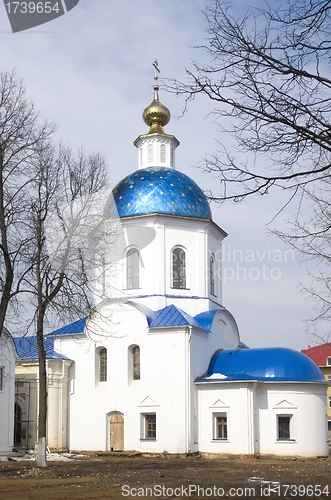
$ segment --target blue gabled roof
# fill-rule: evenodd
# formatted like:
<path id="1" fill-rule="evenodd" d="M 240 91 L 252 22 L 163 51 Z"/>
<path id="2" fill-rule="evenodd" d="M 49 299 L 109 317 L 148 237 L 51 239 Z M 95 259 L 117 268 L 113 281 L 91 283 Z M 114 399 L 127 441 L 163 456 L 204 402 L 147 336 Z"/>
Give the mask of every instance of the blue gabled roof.
<path id="1" fill-rule="evenodd" d="M 76 321 L 72 323 L 54 331 L 48 334 L 47 337 L 49 336 L 58 335 L 64 335 L 78 333 L 83 333 L 84 331 L 85 325 L 87 318 L 87 317 L 84 318 Z"/>
<path id="2" fill-rule="evenodd" d="M 160 310 L 155 312 L 152 321 L 148 323 L 150 328 L 157 327 L 164 327 L 188 325 L 197 327 L 203 330 L 203 326 L 194 318 L 177 307 L 173 305 L 170 305 Z"/>
<path id="3" fill-rule="evenodd" d="M 29 359 L 34 360 L 38 359 L 37 336 L 29 336 L 27 337 L 17 337 L 13 339 L 14 341 L 17 353 L 20 359 L 28 360 Z M 50 338 L 44 337 L 44 344 L 46 351 L 46 359 L 62 359 L 67 360 L 70 359 L 54 351 L 54 339 Z"/>
<path id="4" fill-rule="evenodd" d="M 247 349 L 225 350 L 218 351 L 212 356 L 208 370 L 207 375 L 199 380 L 200 382 L 217 381 L 252 380 L 275 381 L 325 382 L 324 377 L 320 370 L 314 362 L 298 351 L 286 348 L 263 348 L 255 349 L 245 348 Z"/>

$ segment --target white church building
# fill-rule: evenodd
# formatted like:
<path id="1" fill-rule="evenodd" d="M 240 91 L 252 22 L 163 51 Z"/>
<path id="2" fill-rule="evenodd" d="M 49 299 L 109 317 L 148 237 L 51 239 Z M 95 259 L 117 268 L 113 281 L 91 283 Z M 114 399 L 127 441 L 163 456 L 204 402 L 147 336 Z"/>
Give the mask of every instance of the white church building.
<path id="1" fill-rule="evenodd" d="M 226 233 L 213 222 L 210 207 L 203 192 L 192 179 L 182 173 L 176 164 L 175 153 L 179 143 L 175 137 L 165 133 L 164 127 L 170 120 L 169 110 L 160 103 L 156 77 L 153 102 L 144 110 L 143 118 L 150 131 L 134 140 L 138 155 L 138 168 L 118 183 L 110 195 L 104 209 L 105 235 L 94 250 L 100 273 L 99 292 L 104 298 L 89 316 L 47 335 L 48 391 L 48 445 L 54 449 L 87 450 L 137 450 L 142 452 L 263 454 L 315 456 L 327 456 L 329 452 L 327 426 L 326 394 L 327 383 L 319 369 L 308 357 L 294 350 L 282 348 L 249 349 L 241 342 L 236 321 L 229 311 L 222 306 L 221 249 Z M 36 404 L 30 402 L 37 387 L 35 339 L 15 339 L 18 352 L 17 377 L 21 387 L 17 400 L 16 445 L 26 446 L 37 438 Z"/>

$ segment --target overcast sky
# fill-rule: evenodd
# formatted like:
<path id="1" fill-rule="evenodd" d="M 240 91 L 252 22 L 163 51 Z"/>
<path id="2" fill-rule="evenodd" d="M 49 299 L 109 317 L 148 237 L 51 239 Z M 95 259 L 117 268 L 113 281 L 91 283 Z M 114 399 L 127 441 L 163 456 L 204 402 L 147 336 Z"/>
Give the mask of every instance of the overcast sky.
<path id="1" fill-rule="evenodd" d="M 152 100 L 154 70 L 151 63 L 158 58 L 161 78 L 185 79 L 185 68 L 190 68 L 192 58 L 203 62 L 205 55 L 202 50 L 194 47 L 205 43 L 206 27 L 203 11 L 206 5 L 205 0 L 168 0 L 164 2 L 153 0 L 115 2 L 111 0 L 81 0 L 75 8 L 60 18 L 28 31 L 12 34 L 4 5 L 0 3 L 0 38 L 1 70 L 17 70 L 36 106 L 44 117 L 58 125 L 58 137 L 75 147 L 83 145 L 90 151 L 103 151 L 108 161 L 111 187 L 137 167 L 137 153 L 132 141 L 148 130 L 141 117 L 142 111 Z M 285 213 L 268 226 L 284 198 L 282 194 L 276 192 L 266 197 L 248 199 L 240 204 L 212 205 L 214 221 L 229 234 L 224 243 L 226 261 L 224 265 L 223 305 L 228 308 L 237 320 L 242 341 L 252 347 L 267 346 L 285 346 L 301 350 L 314 342 L 306 333 L 304 320 L 314 315 L 313 305 L 299 289 L 298 282 L 305 279 L 306 264 L 300 264 L 300 256 L 286 251 L 286 247 L 274 236 L 267 236 L 268 228 L 281 227 Z M 165 131 L 176 136 L 181 143 L 176 153 L 176 167 L 191 177 L 204 189 L 211 190 L 217 195 L 217 182 L 197 167 L 206 152 L 217 152 L 218 143 L 229 139 L 219 133 L 212 113 L 213 105 L 205 99 L 199 97 L 190 105 L 188 113 L 181 117 L 184 105 L 183 99 L 161 90 L 159 99 L 171 110 L 172 118 Z M 241 9 L 243 2 L 236 0 Z"/>

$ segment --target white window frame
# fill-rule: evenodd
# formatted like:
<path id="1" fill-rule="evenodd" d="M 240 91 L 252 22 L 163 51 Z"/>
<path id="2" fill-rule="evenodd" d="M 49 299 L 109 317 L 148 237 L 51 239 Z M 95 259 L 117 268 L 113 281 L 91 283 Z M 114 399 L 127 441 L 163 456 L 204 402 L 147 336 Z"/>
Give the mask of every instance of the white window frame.
<path id="1" fill-rule="evenodd" d="M 228 442 L 229 440 L 229 415 L 227 411 L 220 411 L 218 412 L 214 412 L 212 415 L 212 440 L 216 442 Z M 226 429 L 227 437 L 225 438 L 220 438 L 218 437 L 217 428 L 217 419 L 219 418 L 223 418 L 225 417 L 226 419 Z"/>
<path id="2" fill-rule="evenodd" d="M 326 366 L 331 366 L 331 356 L 328 356 L 326 359 Z"/>
<path id="3" fill-rule="evenodd" d="M 281 414 L 277 414 L 276 417 L 276 441 L 280 443 L 289 442 L 294 442 L 296 441 L 295 434 L 295 421 L 294 414 L 287 413 L 283 413 Z M 287 438 L 280 438 L 279 435 L 279 418 L 289 417 L 289 437 Z"/>
<path id="4" fill-rule="evenodd" d="M 331 410 L 331 396 L 329 396 L 328 399 L 328 406 Z"/>
<path id="5" fill-rule="evenodd" d="M 141 414 L 141 438 L 139 438 L 143 441 L 156 441 L 157 439 L 157 419 L 156 412 L 147 412 Z M 155 428 L 156 426 L 155 433 L 155 437 L 148 437 L 147 434 L 147 425 L 148 419 L 151 415 L 155 417 Z"/>

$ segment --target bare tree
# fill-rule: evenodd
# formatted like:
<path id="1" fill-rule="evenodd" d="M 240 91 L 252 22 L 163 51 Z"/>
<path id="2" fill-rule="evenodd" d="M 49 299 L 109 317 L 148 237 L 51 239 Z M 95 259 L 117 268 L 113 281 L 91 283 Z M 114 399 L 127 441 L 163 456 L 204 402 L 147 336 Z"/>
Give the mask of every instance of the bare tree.
<path id="1" fill-rule="evenodd" d="M 8 73 L 4 72 L 0 74 L 0 233 L 0 283 L 1 287 L 0 306 L 0 336 L 3 329 L 9 302 L 13 296 L 18 293 L 20 279 L 18 269 L 20 265 L 21 257 L 24 247 L 29 243 L 24 227 L 26 204 L 26 198 L 32 178 L 32 173 L 31 169 L 41 145 L 47 143 L 46 139 L 52 134 L 54 127 L 46 123 L 39 125 L 38 116 L 31 101 L 27 98 L 23 83 L 16 77 L 15 72 Z"/>
<path id="2" fill-rule="evenodd" d="M 205 13 L 208 26 L 208 43 L 204 47 L 210 58 L 210 64 L 193 63 L 193 70 L 187 70 L 188 83 L 174 81 L 167 85 L 168 90 L 185 95 L 188 102 L 199 94 L 207 96 L 216 106 L 214 112 L 222 130 L 233 135 L 237 143 L 238 153 L 229 152 L 223 144 L 219 153 L 205 157 L 204 168 L 220 178 L 221 193 L 214 197 L 219 200 L 230 199 L 237 201 L 248 195 L 256 193 L 263 195 L 275 187 L 292 190 L 294 194 L 301 188 L 329 174 L 331 145 L 331 84 L 330 69 L 331 27 L 330 22 L 331 0 L 282 0 L 265 4 L 265 8 L 258 9 L 250 8 L 242 16 L 228 0 L 214 0 L 213 4 Z M 248 160 L 242 158 L 242 153 L 252 152 Z"/>
<path id="3" fill-rule="evenodd" d="M 89 260 L 93 254 L 90 250 L 91 243 L 90 234 L 100 220 L 100 206 L 97 194 L 106 184 L 105 160 L 98 154 L 86 154 L 82 149 L 75 157 L 69 148 L 60 147 L 58 151 L 49 144 L 40 149 L 38 161 L 34 166 L 33 181 L 30 186 L 30 211 L 27 217 L 26 225 L 30 240 L 30 245 L 25 254 L 25 258 L 27 271 L 21 281 L 21 289 L 31 296 L 31 306 L 35 309 L 34 319 L 36 327 L 39 363 L 39 400 L 37 465 L 46 467 L 47 388 L 46 355 L 44 343 L 44 327 L 48 318 L 60 316 L 63 321 L 87 315 L 91 309 L 91 289 L 86 270 L 87 266 L 91 267 L 94 263 Z"/>
<path id="4" fill-rule="evenodd" d="M 330 275 L 331 255 L 331 204 L 330 200 L 331 184 L 331 176 L 325 176 L 323 180 L 307 189 L 307 187 L 302 189 L 301 203 L 296 213 L 288 223 L 285 231 L 274 231 L 286 244 L 291 246 L 300 253 L 302 259 L 313 263 L 312 269 L 308 274 L 310 282 L 308 285 L 300 283 L 302 290 L 315 302 L 316 315 L 307 321 L 307 333 L 311 335 L 320 343 L 330 342 L 330 330 L 329 326 L 331 319 L 331 279 Z"/>

